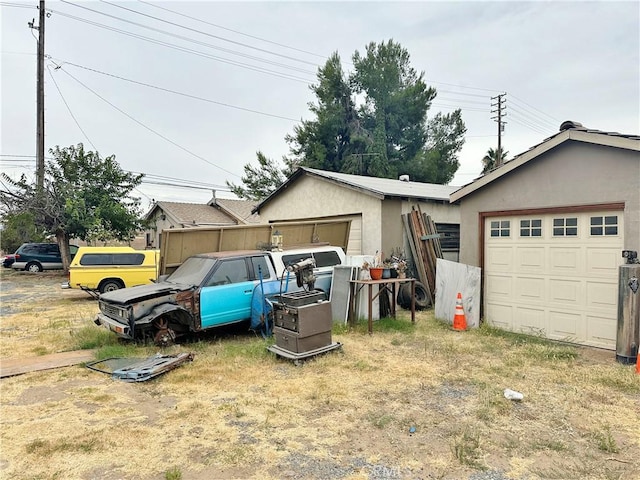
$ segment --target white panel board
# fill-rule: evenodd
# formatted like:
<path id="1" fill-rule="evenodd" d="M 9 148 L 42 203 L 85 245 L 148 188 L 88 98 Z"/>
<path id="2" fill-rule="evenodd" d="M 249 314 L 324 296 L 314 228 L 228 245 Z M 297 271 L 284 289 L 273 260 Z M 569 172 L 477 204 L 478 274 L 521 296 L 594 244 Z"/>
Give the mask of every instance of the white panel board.
<path id="1" fill-rule="evenodd" d="M 436 265 L 435 317 L 452 324 L 455 313 L 456 302 L 458 293 L 462 293 L 462 302 L 468 328 L 477 328 L 479 325 L 481 269 L 477 267 L 458 263 L 438 258 Z"/>

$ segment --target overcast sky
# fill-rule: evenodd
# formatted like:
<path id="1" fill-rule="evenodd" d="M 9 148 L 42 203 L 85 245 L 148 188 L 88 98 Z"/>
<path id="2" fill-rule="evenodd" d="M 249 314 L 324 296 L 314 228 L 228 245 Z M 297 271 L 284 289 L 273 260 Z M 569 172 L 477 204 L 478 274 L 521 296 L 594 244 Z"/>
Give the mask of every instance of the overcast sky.
<path id="1" fill-rule="evenodd" d="M 489 147 L 497 147 L 497 124 L 492 118 L 491 97 L 506 92 L 506 124 L 502 142 L 510 157 L 526 150 L 558 131 L 561 121 L 575 120 L 590 128 L 636 134 L 640 132 L 640 2 L 628 2 L 174 2 L 110 1 L 47 1 L 45 98 L 46 150 L 81 143 L 104 156 L 114 154 L 122 169 L 149 174 L 137 193 L 147 205 L 152 200 L 206 202 L 217 185 L 219 196 L 230 198 L 224 180 L 239 183 L 246 163 L 256 163 L 256 151 L 278 160 L 289 151 L 284 139 L 301 119 L 310 119 L 308 103 L 315 100 L 308 87 L 315 82 L 317 69 L 333 51 L 340 53 L 345 71 L 352 70 L 351 57 L 355 51 L 364 52 L 367 43 L 395 40 L 409 51 L 412 66 L 439 92 L 429 115 L 461 108 L 468 131 L 459 170 L 451 184 L 461 186 L 475 179 L 481 171 L 481 159 Z M 36 70 L 37 32 L 27 26 L 33 18 L 38 26 L 37 0 L 25 2 L 1 1 L 1 113 L 0 168 L 12 177 L 24 171 L 34 177 L 36 142 Z M 184 183 L 204 187 L 200 190 L 158 184 Z"/>

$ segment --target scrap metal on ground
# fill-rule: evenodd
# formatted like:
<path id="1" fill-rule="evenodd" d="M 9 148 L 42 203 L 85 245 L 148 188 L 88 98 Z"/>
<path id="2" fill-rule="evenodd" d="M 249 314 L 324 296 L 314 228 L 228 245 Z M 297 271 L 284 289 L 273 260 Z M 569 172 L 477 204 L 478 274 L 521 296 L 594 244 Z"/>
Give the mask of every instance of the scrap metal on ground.
<path id="1" fill-rule="evenodd" d="M 111 374 L 112 378 L 122 380 L 128 382 L 142 382 L 158 376 L 175 368 L 188 361 L 192 361 L 194 357 L 194 353 L 181 353 L 176 355 L 167 355 L 157 354 L 146 359 L 128 358 L 111 358 L 100 360 L 86 364 L 87 368 L 98 372 Z"/>

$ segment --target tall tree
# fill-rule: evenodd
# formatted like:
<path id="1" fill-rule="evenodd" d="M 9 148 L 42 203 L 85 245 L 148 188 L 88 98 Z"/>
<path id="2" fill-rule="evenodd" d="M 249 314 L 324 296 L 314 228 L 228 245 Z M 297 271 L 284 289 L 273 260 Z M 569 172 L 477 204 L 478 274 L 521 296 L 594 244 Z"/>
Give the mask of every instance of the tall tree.
<path id="1" fill-rule="evenodd" d="M 498 166 L 498 158 L 500 158 L 500 165 L 505 163 L 508 152 L 501 149 L 500 157 L 498 154 L 498 149 L 489 148 L 486 153 L 482 160 L 483 168 L 482 175 L 488 173 Z"/>
<path id="2" fill-rule="evenodd" d="M 436 95 L 435 89 L 427 87 L 422 73 L 418 74 L 410 65 L 410 57 L 408 51 L 392 40 L 378 44 L 372 42 L 366 46 L 366 55 L 361 55 L 357 50 L 353 56 L 354 71 L 351 77 L 351 83 L 354 95 L 364 95 L 364 107 L 359 112 L 374 133 L 374 144 L 371 148 L 376 168 L 366 173 L 371 176 L 396 177 L 406 162 L 412 159 L 424 146 L 426 138 L 425 128 L 428 110 L 431 102 Z"/>
<path id="3" fill-rule="evenodd" d="M 295 126 L 293 135 L 288 135 L 284 138 L 289 144 L 292 157 L 297 162 L 309 167 L 332 171 L 341 171 L 344 163 L 358 146 L 356 138 L 360 132 L 356 110 L 350 86 L 342 68 L 340 57 L 337 52 L 330 56 L 325 65 L 318 70 L 317 77 L 318 83 L 310 87 L 317 99 L 317 103 L 309 103 L 309 109 L 316 119 L 303 121 L 299 125 Z"/>
<path id="4" fill-rule="evenodd" d="M 113 155 L 102 159 L 97 152 L 85 151 L 82 144 L 61 149 L 57 146 L 49 151 L 54 158 L 46 163 L 44 184 L 41 188 L 27 180 L 26 175 L 15 181 L 3 173 L 2 175 L 9 187 L 0 191 L 0 205 L 5 215 L 28 211 L 34 215 L 34 222 L 43 231 L 56 236 L 61 252 L 65 271 L 69 263 L 69 238 L 85 240 L 95 238 L 95 232 L 101 232 L 101 239 L 131 240 L 140 227 L 140 199 L 131 196 L 132 190 L 141 183 L 143 176 L 124 172 Z"/>
<path id="5" fill-rule="evenodd" d="M 459 110 L 447 115 L 438 114 L 431 121 L 427 121 L 427 113 L 437 92 L 426 85 L 423 74 L 411 67 L 408 51 L 392 40 L 385 42 L 368 44 L 363 54 L 356 51 L 352 58 L 354 69 L 347 77 L 341 66 L 340 57 L 335 52 L 317 73 L 317 84 L 311 87 L 317 102 L 308 104 L 314 119 L 302 121 L 286 139 L 289 145 L 291 158 L 287 162 L 289 168 L 298 165 L 345 173 L 391 178 L 408 173 L 418 182 L 448 183 L 459 166 L 458 155 L 464 142 L 465 127 Z M 237 191 L 249 198 L 251 187 Z M 265 170 L 266 177 L 275 180 L 274 176 Z M 270 192 L 280 185 L 272 183 Z M 258 196 L 264 196 L 265 191 L 257 191 Z"/>

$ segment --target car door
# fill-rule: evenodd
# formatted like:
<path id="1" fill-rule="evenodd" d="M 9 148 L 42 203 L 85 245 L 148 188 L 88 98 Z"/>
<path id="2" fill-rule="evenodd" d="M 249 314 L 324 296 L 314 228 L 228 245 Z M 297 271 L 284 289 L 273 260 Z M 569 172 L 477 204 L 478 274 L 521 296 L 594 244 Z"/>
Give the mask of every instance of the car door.
<path id="1" fill-rule="evenodd" d="M 57 269 L 62 268 L 62 261 L 58 244 L 47 244 L 43 246 L 43 253 L 44 257 L 42 262 L 45 269 Z"/>
<path id="2" fill-rule="evenodd" d="M 212 275 L 201 289 L 200 296 L 200 303 L 201 325 L 202 329 L 248 320 L 251 316 L 251 302 L 256 281 L 251 280 L 246 259 L 241 257 L 233 259 L 221 259 L 216 263 Z"/>

